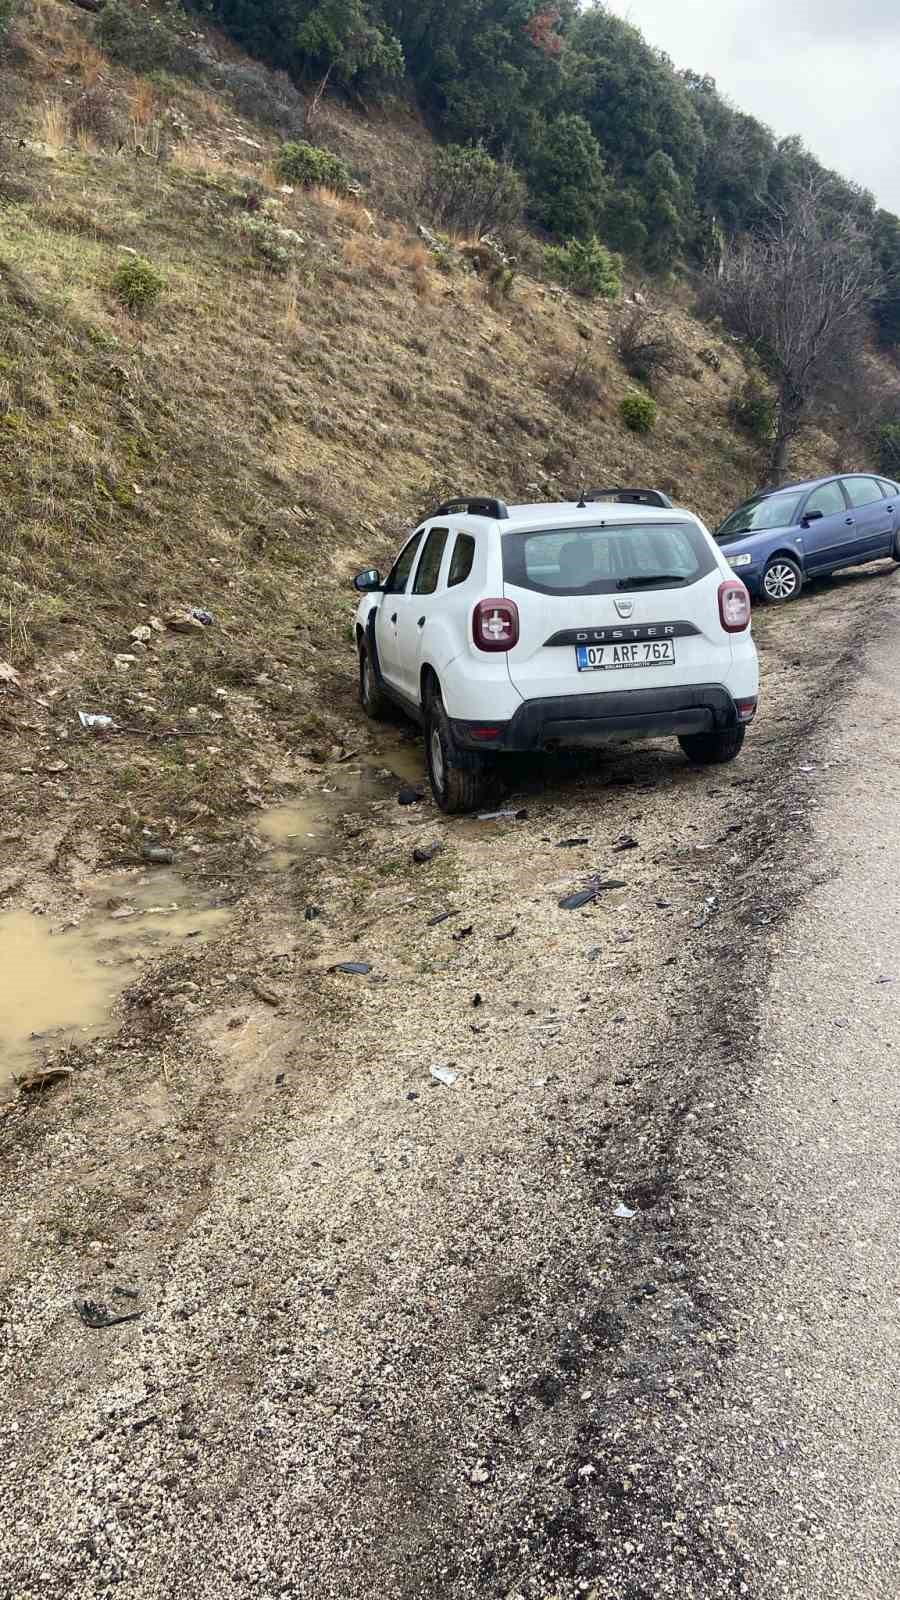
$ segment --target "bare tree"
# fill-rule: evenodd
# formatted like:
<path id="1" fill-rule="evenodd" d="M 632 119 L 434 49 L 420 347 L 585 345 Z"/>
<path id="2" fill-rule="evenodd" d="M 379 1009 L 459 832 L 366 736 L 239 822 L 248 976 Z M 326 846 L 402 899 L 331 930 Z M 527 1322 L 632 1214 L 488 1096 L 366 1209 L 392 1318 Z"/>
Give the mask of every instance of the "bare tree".
<path id="1" fill-rule="evenodd" d="M 785 478 L 789 447 L 848 355 L 865 337 L 867 313 L 878 288 L 878 277 L 867 239 L 853 220 L 839 220 L 827 212 L 817 184 L 809 184 L 773 212 L 768 226 L 758 234 L 744 236 L 724 251 L 720 269 L 709 280 L 709 298 L 729 328 L 755 348 L 778 390 L 776 428 L 770 460 L 770 480 L 776 484 Z"/>

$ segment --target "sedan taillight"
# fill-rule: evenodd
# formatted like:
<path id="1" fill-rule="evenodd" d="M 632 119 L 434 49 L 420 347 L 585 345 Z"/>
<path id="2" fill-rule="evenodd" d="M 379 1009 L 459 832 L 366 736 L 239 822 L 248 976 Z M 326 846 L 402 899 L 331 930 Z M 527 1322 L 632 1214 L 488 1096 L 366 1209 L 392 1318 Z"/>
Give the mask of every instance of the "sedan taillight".
<path id="1" fill-rule="evenodd" d="M 733 633 L 743 631 L 749 626 L 751 614 L 751 605 L 749 592 L 743 583 L 735 579 L 727 579 L 720 584 L 718 592 L 719 613 L 722 627 L 726 632 Z"/>
<path id="2" fill-rule="evenodd" d="M 480 601 L 476 606 L 473 615 L 473 637 L 476 647 L 487 652 L 504 652 L 513 649 L 519 639 L 519 616 L 516 604 L 506 599 L 489 599 Z"/>

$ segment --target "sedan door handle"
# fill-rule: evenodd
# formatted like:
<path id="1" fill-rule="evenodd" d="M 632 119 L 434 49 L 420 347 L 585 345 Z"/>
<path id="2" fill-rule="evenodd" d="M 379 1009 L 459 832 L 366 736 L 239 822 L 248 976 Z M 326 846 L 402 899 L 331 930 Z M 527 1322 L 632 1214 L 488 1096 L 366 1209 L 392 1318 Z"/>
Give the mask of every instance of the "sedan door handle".
<path id="1" fill-rule="evenodd" d="M 390 620 L 392 624 L 397 624 L 397 614 L 395 611 L 391 616 Z"/>
<path id="2" fill-rule="evenodd" d="M 417 626 L 420 628 L 424 627 L 426 620 L 427 619 L 423 616 L 418 619 Z"/>
<path id="3" fill-rule="evenodd" d="M 854 525 L 855 519 L 849 516 L 844 519 L 847 526 L 848 525 Z"/>

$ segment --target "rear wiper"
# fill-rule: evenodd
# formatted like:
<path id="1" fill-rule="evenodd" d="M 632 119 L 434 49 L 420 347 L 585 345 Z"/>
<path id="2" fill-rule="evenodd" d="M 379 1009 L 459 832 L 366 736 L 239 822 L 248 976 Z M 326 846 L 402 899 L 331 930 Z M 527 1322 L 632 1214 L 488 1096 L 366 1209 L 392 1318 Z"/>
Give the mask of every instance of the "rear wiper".
<path id="1" fill-rule="evenodd" d="M 628 576 L 617 581 L 616 588 L 622 590 L 633 587 L 648 586 L 658 583 L 682 583 L 687 580 L 683 574 L 676 574 L 656 573 L 658 574 Z"/>

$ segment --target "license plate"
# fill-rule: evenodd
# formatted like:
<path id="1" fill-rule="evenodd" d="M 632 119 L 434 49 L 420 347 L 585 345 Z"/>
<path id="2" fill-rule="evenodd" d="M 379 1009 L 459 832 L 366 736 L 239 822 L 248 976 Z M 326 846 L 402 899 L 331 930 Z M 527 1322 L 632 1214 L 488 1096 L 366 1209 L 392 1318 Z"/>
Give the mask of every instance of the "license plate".
<path id="1" fill-rule="evenodd" d="M 578 671 L 605 670 L 650 667 L 675 663 L 675 651 L 674 640 L 649 640 L 637 642 L 600 645 L 576 645 L 576 658 Z"/>

